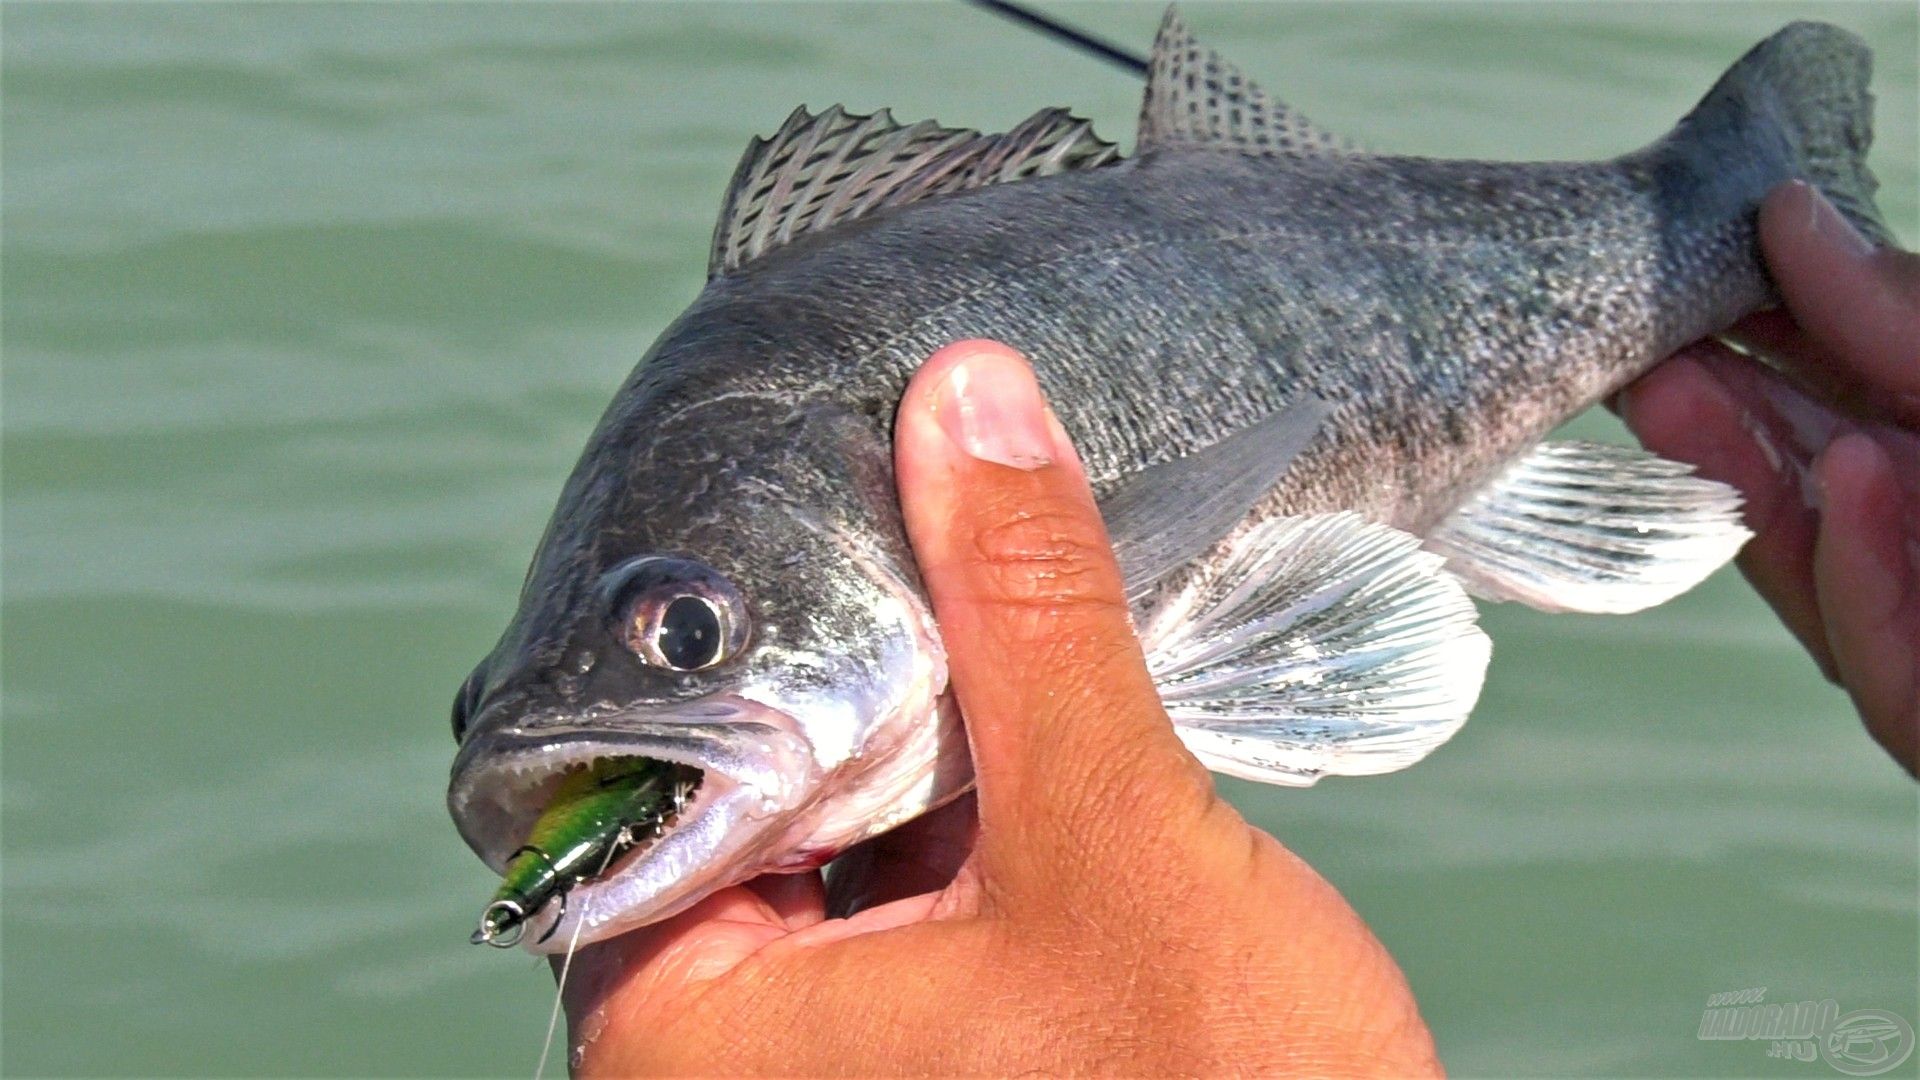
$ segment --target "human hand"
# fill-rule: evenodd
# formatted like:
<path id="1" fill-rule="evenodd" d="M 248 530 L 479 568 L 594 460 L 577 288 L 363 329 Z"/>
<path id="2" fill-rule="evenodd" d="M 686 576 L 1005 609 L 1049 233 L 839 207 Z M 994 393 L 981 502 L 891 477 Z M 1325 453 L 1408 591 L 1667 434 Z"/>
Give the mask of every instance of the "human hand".
<path id="1" fill-rule="evenodd" d="M 1872 246 L 1810 186 L 1794 181 L 1771 192 L 1760 213 L 1761 247 L 1786 306 L 1751 316 L 1726 337 L 1778 367 L 1764 366 L 1715 341 L 1685 349 L 1624 390 L 1617 404 L 1624 420 L 1649 450 L 1696 465 L 1702 474 L 1732 484 L 1744 493 L 1746 523 L 1756 533 L 1738 558 L 1742 570 L 1828 676 L 1850 693 L 1871 735 L 1906 769 L 1920 777 L 1920 256 Z"/>
<path id="2" fill-rule="evenodd" d="M 1042 403 L 1026 364 L 1004 345 L 974 341 L 942 348 L 916 375 L 899 410 L 896 464 L 908 530 L 949 651 L 952 685 L 965 715 L 977 777 L 977 800 L 970 798 L 879 838 L 848 858 L 828 889 L 817 873 L 769 877 L 718 892 L 681 916 L 583 950 L 565 992 L 579 1074 L 1190 1074 L 1222 1071 L 1421 1074 L 1438 1071 L 1431 1040 L 1399 969 L 1332 886 L 1216 796 L 1211 779 L 1177 739 L 1145 667 L 1101 520 L 1073 449 Z"/>

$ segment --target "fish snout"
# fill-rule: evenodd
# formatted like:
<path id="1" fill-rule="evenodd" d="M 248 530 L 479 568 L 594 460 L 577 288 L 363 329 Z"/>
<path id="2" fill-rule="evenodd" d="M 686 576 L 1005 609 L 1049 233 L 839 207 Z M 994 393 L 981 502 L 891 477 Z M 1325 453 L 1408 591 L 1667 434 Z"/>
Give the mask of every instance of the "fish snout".
<path id="1" fill-rule="evenodd" d="M 586 918 L 581 941 L 591 941 L 664 917 L 707 892 L 756 871 L 777 846 L 787 822 L 809 802 L 821 779 L 808 742 L 785 712 L 744 698 L 726 695 L 684 703 L 632 707 L 591 716 L 479 717 L 454 762 L 448 793 L 448 807 L 464 840 L 493 871 L 505 875 L 551 804 L 590 770 L 623 773 L 655 765 L 671 766 L 686 781 L 669 814 L 642 803 L 634 806 L 631 821 L 611 820 L 608 826 L 622 838 L 602 864 L 587 868 L 558 887 L 562 902 L 528 914 L 528 946 L 538 952 L 565 919 Z"/>

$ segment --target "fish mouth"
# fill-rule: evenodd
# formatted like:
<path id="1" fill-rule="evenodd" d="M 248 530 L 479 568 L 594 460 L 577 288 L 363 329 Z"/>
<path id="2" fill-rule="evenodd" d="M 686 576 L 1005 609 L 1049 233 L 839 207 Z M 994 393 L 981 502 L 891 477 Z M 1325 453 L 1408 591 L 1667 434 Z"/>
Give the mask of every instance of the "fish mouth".
<path id="1" fill-rule="evenodd" d="M 638 824 L 634 842 L 598 871 L 527 915 L 520 943 L 535 953 L 559 952 L 675 915 L 712 890 L 754 874 L 816 784 L 810 748 L 785 712 L 732 695 L 675 705 L 642 707 L 587 717 L 547 717 L 476 730 L 455 759 L 448 797 L 449 809 L 463 838 L 489 867 L 502 875 L 567 775 L 601 760 L 636 766 L 655 762 L 677 770 L 685 793 L 669 814 Z"/>

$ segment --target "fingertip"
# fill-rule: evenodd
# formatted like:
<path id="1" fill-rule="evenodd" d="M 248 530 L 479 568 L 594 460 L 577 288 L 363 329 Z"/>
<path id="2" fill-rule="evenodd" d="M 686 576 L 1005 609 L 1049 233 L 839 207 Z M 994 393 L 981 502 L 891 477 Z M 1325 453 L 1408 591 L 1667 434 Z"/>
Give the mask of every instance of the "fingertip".
<path id="1" fill-rule="evenodd" d="M 1677 355 L 1623 390 L 1619 402 L 1623 421 L 1647 449 L 1660 456 L 1693 465 L 1701 476 L 1734 486 L 1743 494 L 1745 523 L 1757 533 L 1765 533 L 1783 506 L 1798 503 L 1795 469 L 1743 399 L 1739 385 L 1715 370 L 1721 357 L 1709 350 L 1695 349 Z"/>
<path id="2" fill-rule="evenodd" d="M 1821 196 L 1807 181 L 1795 178 L 1778 185 L 1763 199 L 1759 212 L 1760 233 L 1773 245 L 1785 247 L 1816 243 L 1818 239 L 1815 216 Z"/>
<path id="3" fill-rule="evenodd" d="M 900 406 L 903 417 L 912 410 L 930 416 L 934 407 L 934 394 L 942 380 L 946 378 L 953 368 L 974 358 L 1009 360 L 1025 365 L 1025 357 L 1017 350 L 999 341 L 975 338 L 955 341 L 936 350 L 911 375 Z"/>
<path id="4" fill-rule="evenodd" d="M 896 427 L 896 470 L 909 533 L 923 568 L 940 577 L 991 567 L 997 540 L 1011 535 L 1041 543 L 1040 533 L 1059 530 L 1078 547 L 1094 548 L 1111 564 L 1105 532 L 1070 438 L 1046 401 L 1033 370 L 1019 352 L 998 341 L 971 338 L 938 349 L 909 381 Z M 1008 552 L 1008 565 L 1020 570 L 1041 551 Z"/>
<path id="5" fill-rule="evenodd" d="M 1850 432 L 1838 436 L 1830 443 L 1816 464 L 1816 473 L 1824 493 L 1844 505 L 1861 506 L 1866 495 L 1875 489 L 1892 485 L 1892 461 L 1871 437 L 1859 432 Z"/>
<path id="6" fill-rule="evenodd" d="M 896 472 L 908 533 L 937 610 L 946 601 L 943 623 L 964 607 L 971 618 L 981 606 L 1042 608 L 1049 597 L 1067 604 L 1101 591 L 1099 571 L 1113 563 L 1104 527 L 1067 434 L 1046 403 L 1034 372 L 1019 352 L 999 342 L 975 339 L 954 343 L 935 352 L 911 380 L 896 428 Z M 1065 573 L 1067 562 L 1090 574 Z M 994 630 L 1005 630 L 1002 619 L 990 621 Z"/>
<path id="7" fill-rule="evenodd" d="M 1892 459 L 1872 436 L 1858 430 L 1837 435 L 1814 462 L 1813 477 L 1821 498 L 1821 546 L 1865 549 L 1860 542 L 1898 536 L 1901 524 L 1901 490 Z M 1904 557 L 1896 550 L 1887 550 L 1877 572 L 1870 566 L 1854 566 L 1850 573 L 1884 577 L 1879 586 L 1898 583 L 1906 568 Z"/>
<path id="8" fill-rule="evenodd" d="M 918 497 L 936 497 L 953 486 L 950 482 L 955 465 L 954 448 L 938 421 L 938 401 L 942 385 L 955 368 L 975 356 L 995 356 L 1019 359 L 1018 353 L 1001 343 L 981 339 L 969 339 L 946 345 L 931 355 L 911 376 L 897 410 L 894 431 L 896 477 L 904 507 L 911 513 Z"/>
<path id="9" fill-rule="evenodd" d="M 1760 213 L 1760 224 L 1763 238 L 1771 237 L 1784 253 L 1800 250 L 1819 249 L 1832 256 L 1858 261 L 1871 255 L 1876 247 L 1834 205 L 1822 192 L 1804 180 L 1794 179 L 1777 186 L 1763 201 Z"/>
<path id="10" fill-rule="evenodd" d="M 1029 472 L 1052 464 L 1059 452 L 1047 423 L 1048 408 L 1034 372 L 1020 353 L 998 342 L 974 339 L 956 343 L 937 351 L 914 380 L 912 403 L 921 424 L 928 420 L 948 440 L 950 451 L 993 464 Z"/>

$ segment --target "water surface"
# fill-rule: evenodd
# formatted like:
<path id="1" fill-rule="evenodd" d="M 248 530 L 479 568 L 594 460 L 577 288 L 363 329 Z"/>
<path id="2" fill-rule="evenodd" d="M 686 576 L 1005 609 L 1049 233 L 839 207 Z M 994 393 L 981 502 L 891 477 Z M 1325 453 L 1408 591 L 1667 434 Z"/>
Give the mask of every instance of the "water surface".
<path id="1" fill-rule="evenodd" d="M 958 4 L 871 5 L 9 5 L 4 12 L 4 1070 L 17 1074 L 513 1075 L 531 1071 L 552 986 L 540 963 L 464 943 L 491 880 L 456 837 L 442 807 L 452 693 L 508 617 L 526 560 L 587 431 L 633 360 L 700 287 L 713 215 L 741 147 L 804 101 L 999 129 L 1048 104 L 1075 105 L 1112 138 L 1129 134 L 1139 89 L 1126 77 Z M 1707 994 L 1766 985 L 1772 1001 L 1827 997 L 1916 1019 L 1916 791 L 1865 738 L 1850 710 L 1735 575 L 1724 575 L 1664 610 L 1625 619 L 1489 610 L 1497 656 L 1477 718 L 1441 753 L 1408 773 L 1292 793 L 1229 783 L 1230 795 L 1343 889 L 1406 967 L 1452 1069 L 1471 1074 L 1826 1074 L 1824 1065 L 1771 1061 L 1760 1044 L 1701 1043 L 1695 1036 Z M 1615 154 L 1659 135 L 1746 47 L 1795 16 L 1852 26 L 1878 48 L 1883 204 L 1900 235 L 1917 238 L 1913 5 L 1192 5 L 1190 24 L 1327 125 L 1379 148 L 1462 156 L 1578 158 Z M 1072 18 L 1143 48 L 1159 18 L 1156 5 L 1080 5 Z M 1616 439 L 1610 419 L 1586 418 L 1578 433 Z"/>

